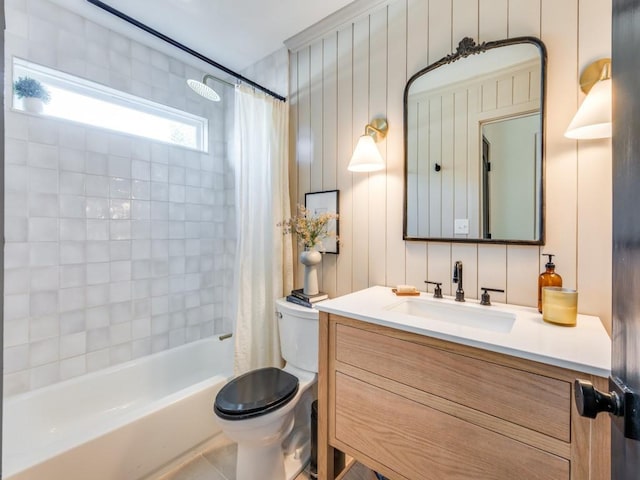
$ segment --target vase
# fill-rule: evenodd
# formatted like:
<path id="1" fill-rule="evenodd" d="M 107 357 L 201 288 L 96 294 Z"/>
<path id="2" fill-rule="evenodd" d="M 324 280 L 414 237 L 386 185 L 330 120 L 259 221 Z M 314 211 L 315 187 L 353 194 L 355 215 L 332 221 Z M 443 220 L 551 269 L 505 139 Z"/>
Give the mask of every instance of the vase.
<path id="1" fill-rule="evenodd" d="M 24 110 L 28 112 L 35 113 L 41 113 L 43 110 L 43 103 L 42 99 L 34 97 L 24 97 L 23 102 Z"/>
<path id="2" fill-rule="evenodd" d="M 304 278 L 303 293 L 306 295 L 315 295 L 319 293 L 317 273 L 317 265 L 321 262 L 322 256 L 320 252 L 313 250 L 306 250 L 300 253 L 300 262 L 305 266 L 304 271 Z"/>

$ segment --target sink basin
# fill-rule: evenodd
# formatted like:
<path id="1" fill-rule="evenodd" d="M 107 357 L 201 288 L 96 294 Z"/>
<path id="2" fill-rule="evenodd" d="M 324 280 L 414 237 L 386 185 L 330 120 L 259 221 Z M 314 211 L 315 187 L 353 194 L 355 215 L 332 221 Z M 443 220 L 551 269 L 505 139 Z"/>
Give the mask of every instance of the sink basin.
<path id="1" fill-rule="evenodd" d="M 386 307 L 387 310 L 432 320 L 474 328 L 491 331 L 507 333 L 511 331 L 516 319 L 516 314 L 499 310 L 494 307 L 480 307 L 476 305 L 455 304 L 425 299 L 412 298 Z"/>

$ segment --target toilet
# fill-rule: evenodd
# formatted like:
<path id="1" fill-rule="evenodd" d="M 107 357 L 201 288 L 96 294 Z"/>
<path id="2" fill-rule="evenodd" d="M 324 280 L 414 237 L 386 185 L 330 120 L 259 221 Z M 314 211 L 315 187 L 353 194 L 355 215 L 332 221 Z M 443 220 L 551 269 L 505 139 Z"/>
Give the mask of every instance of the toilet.
<path id="1" fill-rule="evenodd" d="M 236 442 L 238 446 L 236 480 L 293 480 L 302 470 L 310 457 L 310 425 L 311 405 L 314 399 L 318 367 L 318 314 L 316 310 L 304 307 L 278 299 L 276 303 L 281 353 L 286 365 L 281 369 L 270 367 L 254 370 L 233 379 L 221 389 L 215 399 L 214 408 L 216 420 L 227 437 Z"/>

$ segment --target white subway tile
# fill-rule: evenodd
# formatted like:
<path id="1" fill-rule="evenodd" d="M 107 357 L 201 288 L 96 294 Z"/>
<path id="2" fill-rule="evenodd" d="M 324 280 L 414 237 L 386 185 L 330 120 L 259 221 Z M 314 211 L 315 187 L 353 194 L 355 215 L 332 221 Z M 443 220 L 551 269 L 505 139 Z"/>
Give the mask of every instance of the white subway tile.
<path id="1" fill-rule="evenodd" d="M 29 337 L 31 342 L 49 338 L 58 337 L 60 330 L 60 322 L 57 314 L 49 315 L 38 317 L 33 317 L 29 319 Z"/>
<path id="2" fill-rule="evenodd" d="M 138 180 L 132 180 L 132 193 L 131 198 L 141 200 L 149 200 L 151 197 L 151 186 L 150 182 L 146 181 Z"/>
<path id="3" fill-rule="evenodd" d="M 111 198 L 121 198 L 128 199 L 132 197 L 132 187 L 130 179 L 116 177 L 112 177 L 110 180 L 110 194 Z"/>
<path id="4" fill-rule="evenodd" d="M 3 394 L 5 398 L 22 393 L 27 392 L 30 387 L 29 374 L 30 374 L 29 370 L 23 370 L 18 372 L 9 374 L 5 373 L 3 380 Z"/>
<path id="5" fill-rule="evenodd" d="M 71 288 L 67 288 L 59 290 L 59 311 L 62 312 L 73 311 L 81 309 L 85 307 L 85 291 L 84 287 L 75 287 Z"/>
<path id="6" fill-rule="evenodd" d="M 165 221 L 151 221 L 151 239 L 169 239 L 169 222 Z"/>
<path id="7" fill-rule="evenodd" d="M 21 214 L 19 215 L 27 214 L 32 217 L 58 217 L 59 213 L 58 203 L 59 201 L 58 196 L 54 194 L 28 194 L 6 194 L 6 198 L 7 202 L 6 209 L 8 213 Z"/>
<path id="8" fill-rule="evenodd" d="M 28 171 L 28 167 L 21 165 L 13 165 L 7 164 L 5 167 L 5 189 L 9 192 L 19 192 L 21 193 L 27 191 L 27 187 L 29 183 Z"/>
<path id="9" fill-rule="evenodd" d="M 103 305 L 95 307 L 88 308 L 86 312 L 86 326 L 87 330 L 92 330 L 96 329 L 110 325 L 110 318 L 109 313 L 110 309 L 108 305 Z"/>
<path id="10" fill-rule="evenodd" d="M 35 143 L 29 143 L 28 150 L 28 162 L 31 167 L 50 169 L 54 169 L 58 168 L 59 154 L 58 147 L 54 146 Z"/>
<path id="11" fill-rule="evenodd" d="M 13 321 L 27 318 L 29 315 L 29 294 L 23 294 L 5 295 L 4 300 L 4 319 L 7 321 Z"/>
<path id="12" fill-rule="evenodd" d="M 5 143 L 5 160 L 6 164 L 26 165 L 28 160 L 28 144 L 26 141 L 9 138 L 6 138 Z"/>
<path id="13" fill-rule="evenodd" d="M 109 176 L 114 177 L 118 177 L 127 179 L 131 178 L 131 172 L 132 166 L 130 157 L 125 157 L 110 155 L 108 161 L 108 172 Z"/>
<path id="14" fill-rule="evenodd" d="M 85 179 L 85 191 L 87 196 L 94 197 L 109 197 L 109 177 L 98 175 L 87 175 Z"/>
<path id="15" fill-rule="evenodd" d="M 15 269 L 4 269 L 4 291 L 5 295 L 10 294 L 28 293 L 30 276 L 29 269 L 25 268 L 17 268 Z"/>
<path id="16" fill-rule="evenodd" d="M 85 251 L 85 247 L 84 243 L 80 242 L 60 242 L 60 252 L 59 257 L 60 265 L 65 265 L 85 263 L 86 259 Z"/>
<path id="17" fill-rule="evenodd" d="M 140 358 L 151 354 L 151 339 L 148 337 L 142 338 L 132 341 L 132 359 Z"/>
<path id="18" fill-rule="evenodd" d="M 43 365 L 49 363 L 59 361 L 59 347 L 57 338 L 50 338 L 31 343 L 29 351 L 29 365 L 31 368 Z"/>
<path id="19" fill-rule="evenodd" d="M 93 197 L 86 197 L 86 218 L 95 219 L 106 219 L 110 218 L 110 212 L 109 199 L 105 198 Z"/>
<path id="20" fill-rule="evenodd" d="M 85 195 L 85 174 L 76 172 L 71 172 L 63 171 L 59 173 L 59 189 L 61 194 L 78 195 Z"/>
<path id="21" fill-rule="evenodd" d="M 64 195 L 59 195 L 59 216 L 65 218 L 85 218 L 86 214 L 86 200 L 84 196 Z"/>
<path id="22" fill-rule="evenodd" d="M 70 124 L 66 124 L 59 129 L 59 145 L 62 147 L 66 147 L 70 149 L 76 149 L 76 151 L 82 151 L 86 148 L 85 143 L 85 137 L 86 127 Z"/>
<path id="23" fill-rule="evenodd" d="M 185 191 L 185 187 L 182 185 L 169 185 L 169 201 L 173 202 L 177 202 L 184 203 L 186 198 Z"/>
<path id="24" fill-rule="evenodd" d="M 37 144 L 58 145 L 59 141 L 59 122 L 52 119 L 48 119 L 37 116 L 28 116 L 28 138 L 31 144 Z"/>
<path id="25" fill-rule="evenodd" d="M 133 179 L 139 180 L 150 181 L 150 164 L 148 161 L 140 160 L 132 160 L 132 170 L 131 175 Z"/>
<path id="26" fill-rule="evenodd" d="M 38 292 L 32 292 L 29 297 L 29 313 L 31 317 L 36 317 L 54 314 L 58 312 L 58 295 L 57 291 L 42 291 Z"/>
<path id="27" fill-rule="evenodd" d="M 88 129 L 86 135 L 86 146 L 88 151 L 101 154 L 105 154 L 109 153 L 109 134 L 101 130 L 93 129 Z M 101 173 L 106 175 L 106 156 L 103 156 L 101 161 L 99 163 L 104 163 L 104 169 Z M 88 160 L 92 157 L 88 156 Z"/>
<path id="28" fill-rule="evenodd" d="M 59 152 L 59 167 L 61 171 L 85 172 L 85 154 L 84 150 L 79 150 L 77 149 L 60 147 Z"/>
<path id="29" fill-rule="evenodd" d="M 87 285 L 94 285 L 106 283 L 110 282 L 110 271 L 108 262 L 101 263 L 93 263 L 87 264 L 86 277 Z"/>
<path id="30" fill-rule="evenodd" d="M 87 240 L 104 241 L 109 240 L 109 220 L 99 220 L 87 219 L 87 232 L 86 236 Z"/>
<path id="31" fill-rule="evenodd" d="M 110 240 L 131 240 L 131 220 L 110 220 Z"/>
<path id="32" fill-rule="evenodd" d="M 87 373 L 86 356 L 84 355 L 80 355 L 75 357 L 65 359 L 60 362 L 60 379 L 64 380 L 76 377 L 83 375 Z"/>
<path id="33" fill-rule="evenodd" d="M 86 330 L 85 310 L 76 310 L 78 311 L 66 312 L 59 315 L 60 327 L 60 332 L 62 335 L 76 333 Z"/>
<path id="34" fill-rule="evenodd" d="M 26 218 L 16 217 L 11 217 L 7 216 L 5 220 L 4 228 L 5 227 L 4 233 L 6 242 L 26 242 L 28 239 L 28 222 Z"/>
<path id="35" fill-rule="evenodd" d="M 110 291 L 109 295 L 109 299 L 110 303 L 121 302 L 126 302 L 130 301 L 132 296 L 131 287 L 131 281 L 123 281 L 109 284 Z"/>
<path id="36" fill-rule="evenodd" d="M 113 240 L 109 242 L 110 250 L 110 261 L 116 261 L 131 260 L 131 240 Z"/>
<path id="37" fill-rule="evenodd" d="M 59 373 L 58 362 L 54 363 L 51 363 L 33 368 L 30 369 L 30 389 L 32 390 L 44 387 L 55 383 L 59 381 Z"/>
<path id="38" fill-rule="evenodd" d="M 109 327 L 110 333 L 110 345 L 116 345 L 132 341 L 131 340 L 131 322 L 122 322 L 124 323 L 113 324 Z"/>
<path id="39" fill-rule="evenodd" d="M 109 327 L 104 327 L 102 328 L 94 329 L 87 331 L 87 352 L 92 352 L 101 350 L 109 347 L 110 343 L 110 338 Z"/>
<path id="40" fill-rule="evenodd" d="M 150 204 L 150 210 L 151 220 L 169 220 L 169 206 L 168 202 L 152 201 Z"/>
<path id="41" fill-rule="evenodd" d="M 110 365 L 109 350 L 105 348 L 105 349 L 90 352 L 86 354 L 86 363 L 88 372 L 94 372 L 106 368 Z"/>
<path id="42" fill-rule="evenodd" d="M 109 288 L 108 284 L 102 284 L 98 285 L 92 285 L 86 287 L 86 299 L 87 307 L 93 307 L 107 305 L 109 302 Z"/>
<path id="43" fill-rule="evenodd" d="M 4 349 L 4 360 L 3 369 L 5 374 L 17 372 L 29 368 L 29 345 L 19 345 L 17 346 L 12 346 Z"/>
<path id="44" fill-rule="evenodd" d="M 126 362 L 132 359 L 131 343 L 126 343 L 114 346 L 109 349 L 110 359 L 111 364 L 113 365 L 121 363 Z"/>
<path id="45" fill-rule="evenodd" d="M 161 276 L 163 277 L 158 277 L 151 280 L 151 296 L 154 297 L 167 296 L 169 292 L 169 278 L 165 276 Z"/>
<path id="46" fill-rule="evenodd" d="M 59 284 L 60 288 L 64 288 L 75 287 L 81 286 L 85 284 L 85 267 L 83 263 L 78 265 L 67 265 L 59 267 L 59 277 L 60 279 Z"/>
<path id="47" fill-rule="evenodd" d="M 167 183 L 169 178 L 169 168 L 166 164 L 162 164 L 153 162 L 151 164 L 151 181 L 154 182 Z"/>
<path id="48" fill-rule="evenodd" d="M 105 153 L 101 152 L 97 152 L 89 151 L 86 156 L 85 163 L 85 169 L 86 173 L 90 174 L 99 175 L 108 175 L 108 157 Z M 90 140 L 88 137 L 87 141 L 88 145 L 88 149 L 91 150 Z M 88 135 L 92 134 L 90 131 Z M 103 148 L 101 146 L 97 148 Z"/>
<path id="49" fill-rule="evenodd" d="M 33 267 L 44 266 L 52 266 L 58 264 L 58 242 L 34 242 L 29 244 L 29 265 Z"/>
<path id="50" fill-rule="evenodd" d="M 55 266 L 50 267 L 30 268 L 30 286 L 31 292 L 44 291 L 54 291 L 58 289 L 59 285 L 59 267 Z"/>
<path id="51" fill-rule="evenodd" d="M 169 201 L 169 185 L 165 183 L 155 182 L 151 182 L 151 199 L 157 201 Z"/>
<path id="52" fill-rule="evenodd" d="M 60 240 L 65 241 L 84 241 L 86 238 L 86 227 L 87 223 L 86 220 L 80 219 L 61 219 L 59 227 L 60 229 L 59 236 L 60 234 Z"/>
<path id="53" fill-rule="evenodd" d="M 110 199 L 110 219 L 115 220 L 127 220 L 131 218 L 131 201 L 123 199 Z"/>
<path id="54" fill-rule="evenodd" d="M 60 337 L 60 359 L 66 359 L 80 355 L 84 355 L 86 352 L 86 332 L 80 332 L 75 334 L 65 335 Z"/>
<path id="55" fill-rule="evenodd" d="M 58 226 L 58 220 L 54 218 L 35 217 L 37 218 L 30 218 L 28 222 L 29 228 L 29 242 L 54 242 L 58 240 L 59 233 Z"/>
<path id="56" fill-rule="evenodd" d="M 29 191 L 35 193 L 58 193 L 58 174 L 56 170 L 47 169 L 43 168 L 29 167 Z"/>

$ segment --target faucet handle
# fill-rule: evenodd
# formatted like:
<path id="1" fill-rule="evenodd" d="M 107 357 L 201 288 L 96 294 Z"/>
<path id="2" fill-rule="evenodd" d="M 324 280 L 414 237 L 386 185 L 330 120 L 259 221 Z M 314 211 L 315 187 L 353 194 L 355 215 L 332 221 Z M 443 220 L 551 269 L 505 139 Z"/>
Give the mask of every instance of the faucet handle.
<path id="1" fill-rule="evenodd" d="M 505 289 L 497 289 L 485 287 L 481 287 L 481 290 L 483 290 L 483 292 L 481 296 L 481 300 L 479 304 L 488 306 L 491 305 L 489 291 L 494 292 L 504 293 Z"/>
<path id="2" fill-rule="evenodd" d="M 442 292 L 441 288 L 442 282 L 436 282 L 425 280 L 424 283 L 429 284 L 436 285 L 434 289 L 434 293 L 433 297 L 436 298 L 443 298 L 442 296 Z"/>

